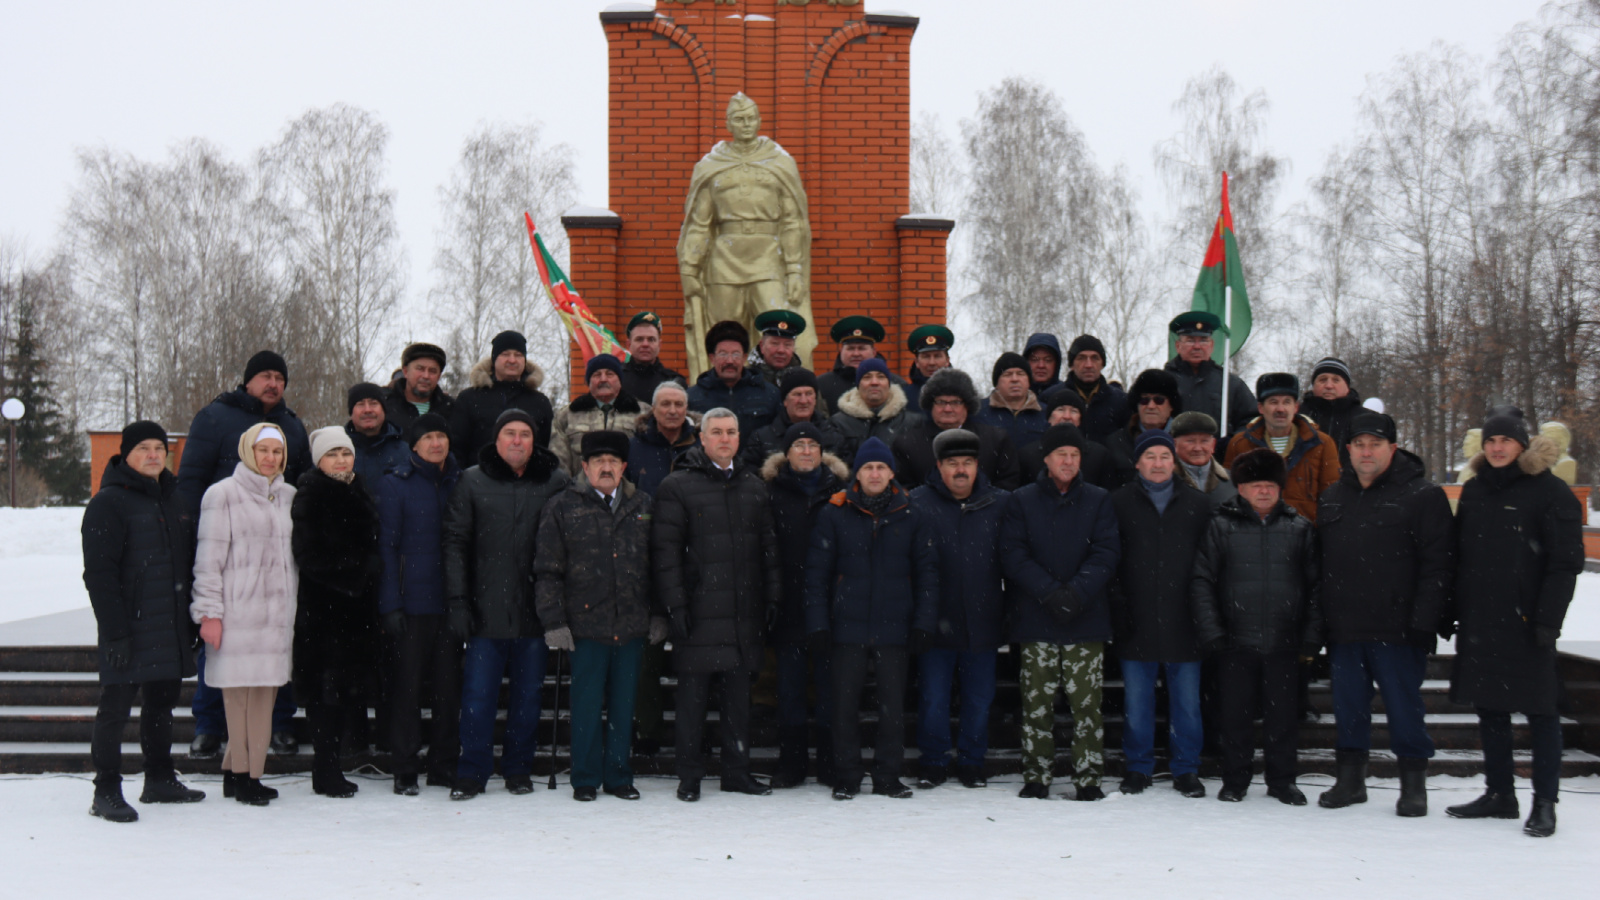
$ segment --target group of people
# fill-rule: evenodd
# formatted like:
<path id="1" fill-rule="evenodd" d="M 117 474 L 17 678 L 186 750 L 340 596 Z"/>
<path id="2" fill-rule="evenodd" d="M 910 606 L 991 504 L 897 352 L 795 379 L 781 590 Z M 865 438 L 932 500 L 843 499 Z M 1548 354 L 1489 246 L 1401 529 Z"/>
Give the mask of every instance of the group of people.
<path id="1" fill-rule="evenodd" d="M 549 652 L 570 662 L 572 795 L 637 799 L 630 758 L 674 740 L 679 800 L 700 799 L 708 707 L 720 708 L 720 790 L 759 795 L 817 778 L 841 801 L 861 792 L 907 798 L 905 705 L 915 664 L 917 787 L 982 786 L 1001 647 L 1019 659 L 1023 798 L 1051 798 L 1058 695 L 1071 710 L 1073 800 L 1104 798 L 1102 692 L 1109 650 L 1126 687 L 1122 793 L 1138 794 L 1154 783 L 1157 684 L 1166 686 L 1171 787 L 1189 798 L 1207 795 L 1197 773 L 1208 731 L 1221 751 L 1223 801 L 1244 800 L 1251 781 L 1256 719 L 1261 719 L 1267 795 L 1297 806 L 1297 731 L 1311 661 L 1327 647 L 1338 736 L 1337 781 L 1317 802 L 1332 809 L 1365 802 L 1373 696 L 1381 692 L 1401 776 L 1398 815 L 1425 816 L 1429 740 L 1420 691 L 1436 638 L 1457 637 L 1451 698 L 1479 709 L 1488 791 L 1450 816 L 1516 818 L 1510 714 L 1526 713 L 1534 742 L 1531 835 L 1553 834 L 1561 754 L 1555 643 L 1583 561 L 1578 500 L 1549 470 L 1555 451 L 1512 407 L 1491 410 L 1456 513 L 1384 414 L 1364 408 L 1340 359 L 1319 360 L 1305 395 L 1294 373 L 1263 374 L 1254 391 L 1212 361 L 1217 317 L 1194 311 L 1172 320 L 1178 355 L 1123 386 L 1107 379 L 1103 343 L 1038 334 L 996 360 L 987 397 L 949 359 L 953 333 L 927 324 L 906 336 L 914 362 L 902 378 L 876 354 L 885 329 L 866 315 L 834 324 L 838 361 L 818 376 L 794 355 L 805 319 L 779 310 L 757 317 L 758 342 L 736 321 L 706 330 L 707 371 L 691 384 L 660 362 L 662 320 L 643 311 L 628 323 L 629 360 L 598 354 L 585 365 L 586 393 L 553 410 L 520 333 L 500 333 L 458 397 L 439 389 L 447 355 L 433 344 L 409 345 L 391 385 L 351 387 L 348 423 L 308 432 L 284 402 L 289 367 L 268 350 L 249 360 L 242 383 L 196 415 L 175 477 L 167 470 L 167 433 L 154 422 L 131 423 L 83 522 L 85 579 L 99 621 L 102 694 L 94 738 L 95 815 L 121 822 L 138 818 L 121 794 L 120 735 L 140 690 L 146 802 L 191 802 L 204 796 L 175 778 L 169 744 L 180 680 L 199 672 L 193 757 L 214 754 L 226 735 L 224 796 L 262 806 L 277 795 L 261 781 L 269 752 L 295 752 L 289 717 L 306 704 L 316 794 L 347 798 L 357 791 L 341 770 L 341 739 L 374 707 L 398 794 L 418 794 L 420 778 L 466 801 L 489 786 L 502 682 L 508 683 L 500 772 L 510 793 L 529 793 Z M 780 758 L 769 782 L 750 771 L 751 693 L 763 667 L 773 670 Z M 860 719 L 870 672 L 877 726 L 870 772 L 862 757 Z M 663 728 L 661 681 L 668 639 L 677 685 L 671 738 Z"/>

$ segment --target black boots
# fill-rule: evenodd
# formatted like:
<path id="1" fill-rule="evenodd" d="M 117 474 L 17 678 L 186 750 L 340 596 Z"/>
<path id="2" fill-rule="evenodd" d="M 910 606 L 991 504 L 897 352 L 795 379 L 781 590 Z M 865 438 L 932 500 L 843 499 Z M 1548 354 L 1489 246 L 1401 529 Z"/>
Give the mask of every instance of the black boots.
<path id="1" fill-rule="evenodd" d="M 896 799 L 907 799 L 913 796 L 913 790 L 898 779 L 891 779 L 881 782 L 874 778 L 872 792 L 875 795 L 887 796 Z"/>
<path id="2" fill-rule="evenodd" d="M 1400 771 L 1400 796 L 1396 806 L 1396 815 L 1403 817 L 1421 817 L 1427 815 L 1427 794 L 1426 782 L 1428 761 L 1424 758 L 1414 758 L 1402 757 L 1398 759 Z"/>
<path id="3" fill-rule="evenodd" d="M 1335 809 L 1367 802 L 1368 798 L 1365 782 L 1368 773 L 1369 753 L 1363 750 L 1337 749 L 1336 754 L 1336 784 L 1319 796 L 1318 805 L 1324 808 Z"/>
<path id="4" fill-rule="evenodd" d="M 1036 782 L 1026 782 L 1023 787 L 1019 792 L 1018 797 L 1024 799 L 1042 799 L 1046 800 L 1050 799 L 1050 794 L 1049 787 L 1044 784 Z"/>
<path id="5" fill-rule="evenodd" d="M 246 773 L 233 773 L 233 796 L 236 801 L 243 804 L 255 806 L 267 806 L 270 801 L 278 796 L 277 791 L 264 785 L 260 780 L 252 778 Z"/>
<path id="6" fill-rule="evenodd" d="M 1520 817 L 1519 805 L 1514 792 L 1497 792 L 1490 790 L 1479 798 L 1466 804 L 1448 807 L 1445 812 L 1449 817 L 1467 819 L 1494 818 L 1501 819 L 1515 819 Z"/>
<path id="7" fill-rule="evenodd" d="M 1524 834 L 1536 837 L 1547 837 L 1553 835 L 1556 829 L 1555 800 L 1546 800 L 1535 797 L 1533 801 L 1533 808 L 1524 826 Z"/>
<path id="8" fill-rule="evenodd" d="M 524 773 L 519 775 L 505 775 L 504 780 L 505 788 L 509 794 L 520 796 L 533 793 L 534 789 L 531 774 Z"/>
<path id="9" fill-rule="evenodd" d="M 720 779 L 720 790 L 724 792 L 737 793 L 758 796 L 771 795 L 771 790 L 768 786 L 757 779 L 747 774 L 742 775 L 726 775 Z"/>
<path id="10" fill-rule="evenodd" d="M 152 804 L 165 803 L 191 803 L 201 801 L 206 797 L 205 792 L 189 788 L 177 780 L 176 776 L 171 774 L 161 777 L 146 776 L 139 802 Z"/>
<path id="11" fill-rule="evenodd" d="M 1126 772 L 1119 786 L 1120 793 L 1131 795 L 1141 793 L 1152 784 L 1151 775 L 1131 770 Z"/>
<path id="12" fill-rule="evenodd" d="M 976 789 L 988 787 L 983 765 L 956 765 L 956 776 L 963 786 L 970 789 Z"/>
<path id="13" fill-rule="evenodd" d="M 196 735 L 191 744 L 189 751 L 189 758 L 193 760 L 215 759 L 221 755 L 221 740 L 217 735 L 202 733 Z"/>
<path id="14" fill-rule="evenodd" d="M 1298 806 L 1303 806 L 1307 804 L 1307 799 L 1302 791 L 1293 783 L 1276 786 L 1269 786 L 1267 791 L 1268 796 L 1278 800 L 1285 805 Z"/>
<path id="15" fill-rule="evenodd" d="M 125 802 L 120 787 L 108 789 L 96 789 L 90 810 L 90 814 L 115 823 L 130 823 L 138 821 L 138 812 Z"/>
<path id="16" fill-rule="evenodd" d="M 1197 773 L 1192 772 L 1174 776 L 1172 784 L 1174 790 L 1188 798 L 1198 799 L 1206 797 L 1206 790 Z"/>

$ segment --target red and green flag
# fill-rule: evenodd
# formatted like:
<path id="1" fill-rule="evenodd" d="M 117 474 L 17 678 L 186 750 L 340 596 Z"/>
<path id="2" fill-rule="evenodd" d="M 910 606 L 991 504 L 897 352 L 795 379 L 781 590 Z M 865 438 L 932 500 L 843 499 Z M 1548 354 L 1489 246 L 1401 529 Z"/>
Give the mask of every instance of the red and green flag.
<path id="1" fill-rule="evenodd" d="M 525 212 L 525 220 L 534 256 L 541 280 L 553 305 L 586 361 L 600 354 L 610 354 L 623 361 L 629 360 L 630 354 L 609 329 L 604 326 L 587 305 L 546 247 L 529 213 Z"/>
<path id="2" fill-rule="evenodd" d="M 1221 209 L 1194 289 L 1191 309 L 1211 312 L 1222 320 L 1232 339 L 1226 342 L 1229 354 L 1236 354 L 1243 348 L 1250 335 L 1252 322 L 1251 311 L 1233 225 L 1229 200 L 1228 175 L 1224 171 L 1222 178 Z M 1218 335 L 1212 359 L 1222 365 L 1225 350 L 1223 336 Z M 1227 288 L 1231 288 L 1231 317 L 1228 309 Z"/>

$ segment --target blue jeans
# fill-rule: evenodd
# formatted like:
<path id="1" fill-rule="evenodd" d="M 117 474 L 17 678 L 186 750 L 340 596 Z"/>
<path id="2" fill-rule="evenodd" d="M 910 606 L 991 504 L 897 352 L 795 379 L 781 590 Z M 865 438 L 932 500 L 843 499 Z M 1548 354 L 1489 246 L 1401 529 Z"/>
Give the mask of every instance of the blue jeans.
<path id="1" fill-rule="evenodd" d="M 548 649 L 542 637 L 509 639 L 472 638 L 465 651 L 460 722 L 461 755 L 457 764 L 457 779 L 484 785 L 494 770 L 493 744 L 500 683 L 509 670 L 510 683 L 501 770 L 505 777 L 530 774 L 536 752 L 537 729 L 541 708 L 541 691 Z"/>
<path id="2" fill-rule="evenodd" d="M 1127 771 L 1151 775 L 1154 771 L 1155 703 L 1157 676 L 1164 670 L 1168 696 L 1170 769 L 1174 776 L 1198 772 L 1203 736 L 1200 695 L 1202 662 L 1161 663 L 1123 659 L 1121 663 L 1124 684 L 1125 718 L 1123 747 Z"/>
<path id="3" fill-rule="evenodd" d="M 192 697 L 191 708 L 194 717 L 196 734 L 209 734 L 224 739 L 228 736 L 221 691 L 206 684 L 204 677 L 206 661 L 206 645 L 201 641 L 201 648 L 197 658 L 197 683 Z M 272 733 L 293 732 L 292 721 L 297 710 L 291 684 L 284 684 L 277 692 L 272 717 Z"/>
<path id="4" fill-rule="evenodd" d="M 619 645 L 577 638 L 571 655 L 571 784 L 575 787 L 597 787 L 618 788 L 634 784 L 630 761 L 632 724 L 644 639 L 640 638 Z M 602 709 L 606 715 L 602 726 Z"/>
<path id="5" fill-rule="evenodd" d="M 1391 750 L 1399 757 L 1426 759 L 1435 756 L 1434 745 L 1425 728 L 1425 707 L 1420 693 L 1426 670 L 1428 652 L 1408 644 L 1381 642 L 1348 642 L 1330 645 L 1331 679 L 1339 749 L 1367 751 L 1371 746 L 1372 701 L 1376 692 L 1381 692 L 1387 716 Z"/>
<path id="6" fill-rule="evenodd" d="M 921 654 L 919 665 L 921 696 L 918 723 L 918 744 L 922 766 L 945 766 L 951 745 L 949 722 L 953 681 L 958 671 L 961 683 L 959 725 L 956 762 L 958 766 L 982 766 L 987 751 L 989 714 L 996 688 L 997 651 L 963 651 L 935 648 Z"/>

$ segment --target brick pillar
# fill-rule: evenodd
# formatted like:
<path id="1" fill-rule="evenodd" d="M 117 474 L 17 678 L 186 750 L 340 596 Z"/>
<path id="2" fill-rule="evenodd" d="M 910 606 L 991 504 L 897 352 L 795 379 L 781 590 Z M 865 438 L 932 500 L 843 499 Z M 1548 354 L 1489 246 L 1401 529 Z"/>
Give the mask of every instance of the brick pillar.
<path id="1" fill-rule="evenodd" d="M 905 342 L 910 332 L 923 324 L 946 324 L 946 242 L 954 224 L 953 219 L 924 215 L 901 216 L 895 223 L 899 244 L 899 317 L 903 332 L 893 346 L 894 371 L 909 370 L 911 356 Z"/>
<path id="2" fill-rule="evenodd" d="M 574 281 L 585 302 L 601 321 L 618 332 L 618 339 L 626 340 L 620 329 L 626 326 L 626 320 L 618 321 L 619 296 L 617 278 L 617 249 L 623 219 L 608 210 L 580 209 L 562 217 L 561 222 L 568 236 L 570 251 L 569 271 L 582 273 L 582 282 Z M 571 364 L 569 396 L 578 396 L 588 390 L 583 378 L 586 360 L 574 341 L 569 348 Z"/>

